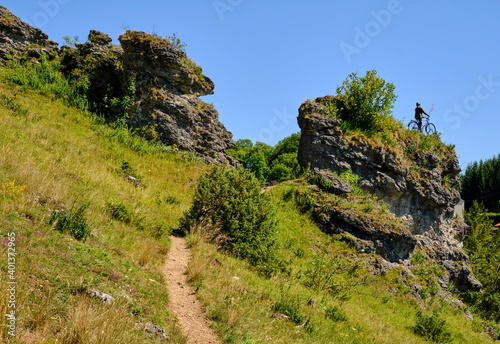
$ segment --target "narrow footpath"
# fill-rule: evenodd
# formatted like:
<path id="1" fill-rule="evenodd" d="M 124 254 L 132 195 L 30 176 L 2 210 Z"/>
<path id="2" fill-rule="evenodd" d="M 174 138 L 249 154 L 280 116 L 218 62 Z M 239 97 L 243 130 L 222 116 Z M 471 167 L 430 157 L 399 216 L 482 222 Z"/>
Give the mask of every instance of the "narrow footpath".
<path id="1" fill-rule="evenodd" d="M 188 344 L 222 344 L 217 336 L 209 326 L 210 322 L 205 315 L 192 287 L 188 284 L 186 275 L 184 273 L 191 258 L 191 253 L 184 238 L 175 236 L 171 236 L 171 248 L 162 271 L 167 283 L 167 287 L 169 294 L 169 308 L 179 321 L 183 333 L 188 339 Z"/>

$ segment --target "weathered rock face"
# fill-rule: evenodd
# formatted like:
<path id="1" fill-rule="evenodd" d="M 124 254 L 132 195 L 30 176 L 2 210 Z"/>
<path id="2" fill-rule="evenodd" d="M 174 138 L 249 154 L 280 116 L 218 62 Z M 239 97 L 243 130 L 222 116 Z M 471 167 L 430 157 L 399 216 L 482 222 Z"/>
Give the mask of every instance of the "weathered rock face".
<path id="1" fill-rule="evenodd" d="M 29 49 L 29 55 L 36 57 L 40 57 L 41 53 L 44 52 L 50 54 L 57 49 L 58 43 L 48 40 L 48 35 L 44 33 L 39 29 L 33 27 L 22 21 L 8 10 L 1 6 L 0 7 L 0 58 L 6 59 L 15 52 L 21 52 Z"/>
<path id="2" fill-rule="evenodd" d="M 388 145 L 378 144 L 361 136 L 343 134 L 338 118 L 326 116 L 327 110 L 324 102 L 333 101 L 332 96 L 304 102 L 299 109 L 298 123 L 301 129 L 301 139 L 298 155 L 299 164 L 303 167 L 309 166 L 313 169 L 327 170 L 339 173 L 349 170 L 360 177 L 359 186 L 366 191 L 375 194 L 389 206 L 389 210 L 401 220 L 406 229 L 397 231 L 378 228 L 340 210 L 332 210 L 327 218 L 322 224 L 327 231 L 348 232 L 368 244 L 368 249 L 381 255 L 390 262 L 409 261 L 415 248 L 420 248 L 449 271 L 449 277 L 459 289 L 479 289 L 482 285 L 471 275 L 467 257 L 462 248 L 461 238 L 465 224 L 454 215 L 454 207 L 460 200 L 459 164 L 455 154 L 451 153 L 441 158 L 434 153 L 420 151 L 413 153 L 411 149 L 393 149 Z M 402 140 L 397 144 L 405 148 L 413 143 Z"/>
<path id="3" fill-rule="evenodd" d="M 218 114 L 213 106 L 202 101 L 199 96 L 213 93 L 214 85 L 212 81 L 201 73 L 201 68 L 189 59 L 184 52 L 173 47 L 168 40 L 137 31 L 128 31 L 119 37 L 124 51 L 123 58 L 123 66 L 125 75 L 128 80 L 134 79 L 136 87 L 135 100 L 131 110 L 131 124 L 138 128 L 154 128 L 162 142 L 171 145 L 176 144 L 180 149 L 197 152 L 202 155 L 210 162 L 227 162 L 233 166 L 238 162 L 223 151 L 234 146 L 232 135 L 218 120 Z"/>

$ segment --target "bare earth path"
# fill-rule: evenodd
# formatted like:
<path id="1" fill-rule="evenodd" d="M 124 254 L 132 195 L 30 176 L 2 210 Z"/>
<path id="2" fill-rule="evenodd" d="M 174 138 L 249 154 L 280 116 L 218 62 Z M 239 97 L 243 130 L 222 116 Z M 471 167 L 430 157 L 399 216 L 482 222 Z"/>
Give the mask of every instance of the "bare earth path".
<path id="1" fill-rule="evenodd" d="M 189 261 L 191 257 L 191 253 L 183 237 L 171 236 L 171 248 L 164 266 L 162 272 L 167 282 L 167 286 L 169 294 L 169 307 L 172 312 L 178 319 L 184 334 L 188 339 L 188 343 L 193 344 L 219 344 L 221 343 L 216 335 L 209 326 L 210 321 L 206 317 L 192 287 L 188 284 L 185 272 Z"/>

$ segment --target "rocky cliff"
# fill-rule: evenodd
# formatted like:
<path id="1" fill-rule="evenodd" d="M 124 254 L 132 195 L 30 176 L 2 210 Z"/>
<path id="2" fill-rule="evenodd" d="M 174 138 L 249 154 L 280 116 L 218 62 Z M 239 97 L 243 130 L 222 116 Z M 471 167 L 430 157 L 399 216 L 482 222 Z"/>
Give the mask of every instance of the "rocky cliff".
<path id="1" fill-rule="evenodd" d="M 454 207 L 460 200 L 459 164 L 452 147 L 442 144 L 438 137 L 427 137 L 401 128 L 395 129 L 391 135 L 371 137 L 358 132 L 345 133 L 339 120 L 328 111 L 328 104 L 335 100 L 332 96 L 304 102 L 299 109 L 298 123 L 301 129 L 301 139 L 298 155 L 300 165 L 316 171 L 317 179 L 328 185 L 333 185 L 337 175 L 348 170 L 359 176 L 358 185 L 363 190 L 378 197 L 398 220 L 396 225 L 377 221 L 330 204 L 317 204 L 314 212 L 319 223 L 325 231 L 333 233 L 348 233 L 356 238 L 358 249 L 379 254 L 389 263 L 408 264 L 413 253 L 418 249 L 444 267 L 449 273 L 443 277 L 445 282 L 452 280 L 459 290 L 480 289 L 481 285 L 471 274 L 467 255 L 463 252 L 461 239 L 466 225 L 454 212 Z M 349 193 L 344 189 L 341 193 Z"/>
<path id="2" fill-rule="evenodd" d="M 106 34 L 91 30 L 86 43 L 57 48 L 57 43 L 48 40 L 48 36 L 41 31 L 28 25 L 4 8 L 0 7 L 0 57 L 6 60 L 15 58 L 15 55 L 26 55 L 32 58 L 40 58 L 43 53 L 49 54 L 51 58 L 60 58 L 63 73 L 69 78 L 84 85 L 86 95 L 92 110 L 111 120 L 124 117 L 125 112 L 130 126 L 147 138 L 158 140 L 168 145 L 174 145 L 179 149 L 198 153 L 209 162 L 215 163 L 226 162 L 235 166 L 238 162 L 224 151 L 234 146 L 232 135 L 218 119 L 218 113 L 212 105 L 201 100 L 198 96 L 213 94 L 214 84 L 210 79 L 202 74 L 202 69 L 168 39 L 136 31 L 128 31 L 119 37 L 122 46 L 111 44 L 112 39 Z"/>

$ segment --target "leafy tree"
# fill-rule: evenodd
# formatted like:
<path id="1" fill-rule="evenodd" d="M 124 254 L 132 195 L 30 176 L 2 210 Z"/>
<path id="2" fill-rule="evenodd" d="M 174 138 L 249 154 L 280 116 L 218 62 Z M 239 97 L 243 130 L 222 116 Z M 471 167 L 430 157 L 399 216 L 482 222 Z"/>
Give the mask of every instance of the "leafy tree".
<path id="1" fill-rule="evenodd" d="M 484 205 L 474 201 L 472 206 L 464 215 L 466 221 L 469 226 L 469 231 L 464 240 L 464 247 L 470 258 L 473 271 L 479 280 L 483 285 L 483 293 L 478 295 L 473 298 L 469 298 L 485 315 L 494 317 L 497 321 L 500 320 L 500 232 L 494 230 L 492 221 L 488 217 Z"/>
<path id="2" fill-rule="evenodd" d="M 227 151 L 228 154 L 234 157 L 246 168 L 252 171 L 260 181 L 281 180 L 287 180 L 296 177 L 300 170 L 297 158 L 298 147 L 300 139 L 300 134 L 296 133 L 280 141 L 273 147 L 259 141 L 254 145 L 250 140 L 246 139 L 237 141 L 235 147 Z"/>
<path id="3" fill-rule="evenodd" d="M 268 178 L 270 180 L 287 180 L 292 179 L 296 177 L 300 171 L 300 167 L 298 163 L 297 156 L 297 152 L 293 153 L 287 153 L 278 155 L 276 159 L 271 162 L 269 175 Z"/>
<path id="4" fill-rule="evenodd" d="M 218 229 L 231 239 L 224 244 L 225 248 L 242 258 L 246 258 L 252 264 L 267 272 L 275 270 L 279 261 L 276 257 L 275 242 L 275 236 L 277 229 L 277 219 L 269 195 L 261 192 L 261 186 L 259 181 L 252 172 L 242 167 L 231 168 L 221 165 L 215 165 L 212 170 L 199 178 L 192 207 L 185 215 L 181 222 L 181 228 L 189 231 L 191 223 L 207 221 L 209 230 Z"/>
<path id="5" fill-rule="evenodd" d="M 341 85 L 337 87 L 336 96 L 338 101 L 331 104 L 333 107 L 332 111 L 338 115 L 342 120 L 347 122 L 353 128 L 358 128 L 365 131 L 372 130 L 376 132 L 384 130 L 384 117 L 389 116 L 393 107 L 393 104 L 397 97 L 394 93 L 395 86 L 391 83 L 386 82 L 384 79 L 378 76 L 376 70 L 366 71 L 366 76 L 359 78 L 356 73 L 351 73 Z"/>
<path id="6" fill-rule="evenodd" d="M 300 133 L 295 133 L 280 141 L 276 144 L 271 155 L 271 161 L 279 158 L 280 155 L 287 154 L 293 154 L 297 155 L 299 145 L 300 141 Z"/>
<path id="7" fill-rule="evenodd" d="M 258 179 L 263 181 L 267 180 L 270 171 L 268 165 L 269 157 L 271 153 L 272 147 L 264 143 L 258 142 L 250 149 L 244 164 L 244 167 L 252 171 Z"/>

